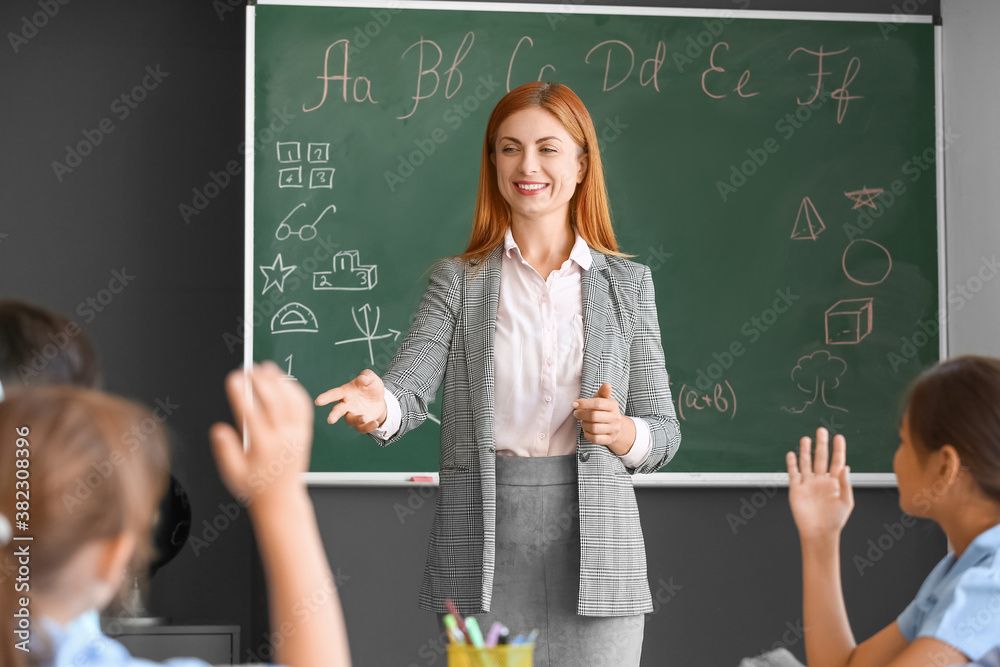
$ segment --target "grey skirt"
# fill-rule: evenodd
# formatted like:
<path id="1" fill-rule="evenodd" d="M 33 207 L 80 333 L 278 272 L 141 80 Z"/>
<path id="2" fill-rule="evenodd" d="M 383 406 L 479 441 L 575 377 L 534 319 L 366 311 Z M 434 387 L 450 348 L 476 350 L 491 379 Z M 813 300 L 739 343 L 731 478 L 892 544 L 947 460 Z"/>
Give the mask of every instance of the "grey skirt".
<path id="1" fill-rule="evenodd" d="M 511 637 L 538 629 L 533 661 L 534 667 L 639 667 L 645 616 L 591 617 L 577 615 L 580 550 L 576 455 L 548 457 L 496 456 L 496 560 L 490 613 L 475 615 L 485 637 L 494 620 L 510 628 Z"/>

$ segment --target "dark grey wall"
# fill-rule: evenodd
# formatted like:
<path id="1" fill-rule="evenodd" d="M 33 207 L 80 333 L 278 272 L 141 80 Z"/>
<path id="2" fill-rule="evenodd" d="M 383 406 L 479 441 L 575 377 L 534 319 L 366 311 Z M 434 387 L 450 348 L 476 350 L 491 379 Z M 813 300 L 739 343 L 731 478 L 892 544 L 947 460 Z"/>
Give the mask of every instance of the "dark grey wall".
<path id="1" fill-rule="evenodd" d="M 242 180 L 232 182 L 188 225 L 177 209 L 231 160 L 239 160 L 243 129 L 243 10 L 228 0 L 62 0 L 8 0 L 0 6 L 0 79 L 5 85 L 0 111 L 0 203 L 0 296 L 22 297 L 79 319 L 100 349 L 110 390 L 154 403 L 157 399 L 178 405 L 167 421 L 179 438 L 172 467 L 192 498 L 195 531 L 209 546 L 187 549 L 154 578 L 152 611 L 172 616 L 176 623 L 238 623 L 243 629 L 242 653 L 267 658 L 266 601 L 247 516 L 228 521 L 219 507 L 231 501 L 216 475 L 205 435 L 211 422 L 229 417 L 221 387 L 224 374 L 241 362 L 242 348 L 227 346 L 224 335 L 236 335 L 242 300 Z M 647 622 L 644 664 L 726 665 L 780 642 L 802 655 L 798 546 L 784 490 L 721 489 L 642 489 L 638 491 L 656 611 Z M 332 567 L 339 576 L 356 665 L 401 666 L 443 664 L 433 617 L 415 608 L 434 500 L 403 488 L 314 488 L 312 495 Z M 892 525 L 900 519 L 895 490 L 857 490 L 857 508 L 844 537 L 844 584 L 856 634 L 862 638 L 894 619 L 944 550 L 943 536 L 925 522 L 899 533 Z M 700 7 L 837 11 L 940 11 L 939 0 L 689 0 L 685 2 L 609 3 Z M 94 134 L 106 117 L 114 127 L 72 171 L 57 177 L 51 163 L 66 161 L 66 147 Z M 151 89 L 127 116 L 117 98 L 143 82 L 147 66 L 164 74 L 146 79 Z M 115 269 L 134 276 L 120 293 L 103 292 Z M 24 27 L 44 4 L 52 14 L 36 32 Z M 751 512 L 756 514 L 733 532 L 726 515 Z M 870 558 L 873 563 L 860 574 L 852 556 Z M 409 503 L 417 508 L 401 520 L 397 508 Z M 215 534 L 202 523 L 215 521 L 223 528 Z"/>
<path id="2" fill-rule="evenodd" d="M 784 489 L 765 487 L 741 489 L 639 489 L 637 493 L 645 539 L 654 613 L 647 616 L 642 665 L 735 667 L 742 658 L 782 644 L 804 659 L 801 624 L 801 570 L 798 541 Z M 326 549 L 339 581 L 355 663 L 360 666 L 426 667 L 446 664 L 434 614 L 418 610 L 416 604 L 435 498 L 433 490 L 386 488 L 313 488 L 311 495 L 321 523 Z M 903 525 L 895 489 L 856 489 L 856 508 L 843 537 L 843 578 L 847 607 L 859 641 L 893 621 L 915 594 L 924 577 L 945 552 L 945 539 L 935 524 L 925 521 Z"/>

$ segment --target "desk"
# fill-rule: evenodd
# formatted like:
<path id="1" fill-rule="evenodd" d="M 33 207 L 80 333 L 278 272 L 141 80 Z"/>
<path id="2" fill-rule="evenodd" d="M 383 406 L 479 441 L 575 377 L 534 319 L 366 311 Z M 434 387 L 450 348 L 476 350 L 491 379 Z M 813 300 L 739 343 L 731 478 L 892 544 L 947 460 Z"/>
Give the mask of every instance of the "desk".
<path id="1" fill-rule="evenodd" d="M 236 625 L 182 625 L 124 626 L 119 623 L 109 624 L 101 623 L 105 633 L 123 644 L 134 657 L 157 661 L 163 661 L 177 657 L 191 657 L 198 658 L 212 664 L 239 664 L 239 652 L 240 627 Z M 108 625 L 113 625 L 112 629 L 118 634 L 110 633 Z"/>

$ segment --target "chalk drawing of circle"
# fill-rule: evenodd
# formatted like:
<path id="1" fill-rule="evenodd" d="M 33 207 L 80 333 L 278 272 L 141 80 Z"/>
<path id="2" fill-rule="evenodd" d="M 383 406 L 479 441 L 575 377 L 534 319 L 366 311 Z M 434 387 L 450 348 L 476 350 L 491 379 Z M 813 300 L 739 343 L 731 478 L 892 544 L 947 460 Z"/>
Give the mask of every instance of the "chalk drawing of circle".
<path id="1" fill-rule="evenodd" d="M 842 267 L 846 277 L 855 283 L 866 286 L 871 286 L 879 284 L 885 280 L 891 271 L 892 267 L 892 259 L 888 250 L 879 243 L 866 239 L 855 239 L 845 249 L 842 260 Z M 848 270 L 848 254 L 852 255 L 852 269 Z M 870 245 L 859 247 L 852 252 L 852 248 L 859 243 L 864 243 Z"/>
<path id="2" fill-rule="evenodd" d="M 318 324 L 315 316 L 309 308 L 298 302 L 290 302 L 277 311 L 271 320 L 271 334 L 298 332 L 314 333 L 318 331 Z"/>

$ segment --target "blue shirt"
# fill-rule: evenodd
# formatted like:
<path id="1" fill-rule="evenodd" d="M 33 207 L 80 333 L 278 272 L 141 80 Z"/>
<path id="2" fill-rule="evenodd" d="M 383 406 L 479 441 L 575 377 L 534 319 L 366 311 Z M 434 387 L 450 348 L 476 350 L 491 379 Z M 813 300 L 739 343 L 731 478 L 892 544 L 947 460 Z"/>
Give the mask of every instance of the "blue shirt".
<path id="1" fill-rule="evenodd" d="M 904 637 L 911 642 L 921 636 L 932 637 L 952 646 L 973 660 L 979 660 L 1000 643 L 1000 523 L 977 536 L 958 560 L 953 553 L 945 556 L 932 571 L 919 590 L 916 597 L 897 619 L 897 624 Z"/>
<path id="2" fill-rule="evenodd" d="M 969 667 L 1000 667 L 1000 644 L 999 646 L 974 663 L 970 663 Z"/>
<path id="3" fill-rule="evenodd" d="M 158 665 L 169 667 L 211 667 L 207 662 L 192 658 L 176 658 L 160 663 L 132 657 L 128 650 L 119 642 L 103 634 L 100 627 L 99 613 L 95 610 L 90 610 L 80 615 L 65 626 L 60 625 L 48 617 L 43 617 L 42 625 L 53 650 L 53 660 L 45 664 L 51 667 L 153 667 Z M 42 650 L 42 645 L 39 639 L 33 635 L 30 646 L 33 652 Z"/>

